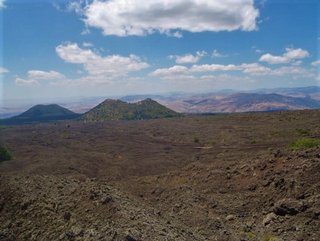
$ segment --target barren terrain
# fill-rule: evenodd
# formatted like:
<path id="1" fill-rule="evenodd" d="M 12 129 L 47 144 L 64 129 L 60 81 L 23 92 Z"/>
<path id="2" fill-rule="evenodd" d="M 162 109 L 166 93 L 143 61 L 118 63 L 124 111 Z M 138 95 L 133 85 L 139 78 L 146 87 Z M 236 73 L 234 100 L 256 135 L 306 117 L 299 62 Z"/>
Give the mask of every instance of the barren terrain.
<path id="1" fill-rule="evenodd" d="M 289 149 L 290 143 L 304 137 L 320 138 L 320 110 L 269 113 L 253 113 L 207 116 L 199 116 L 139 121 L 112 121 L 97 123 L 63 122 L 6 127 L 0 129 L 1 142 L 12 152 L 13 160 L 0 163 L 0 240 L 137 240 L 286 240 L 320 240 L 320 148 L 296 150 Z"/>

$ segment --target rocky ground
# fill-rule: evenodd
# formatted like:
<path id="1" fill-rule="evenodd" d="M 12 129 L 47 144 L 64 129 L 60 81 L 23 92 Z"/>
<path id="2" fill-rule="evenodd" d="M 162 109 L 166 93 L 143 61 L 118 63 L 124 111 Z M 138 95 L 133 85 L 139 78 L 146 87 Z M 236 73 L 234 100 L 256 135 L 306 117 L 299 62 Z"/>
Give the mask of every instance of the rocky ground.
<path id="1" fill-rule="evenodd" d="M 127 123 L 108 123 L 109 127 L 101 126 L 78 127 L 71 123 L 71 127 L 65 127 L 65 124 L 28 126 L 18 127 L 1 130 L 1 141 L 9 147 L 15 157 L 12 161 L 0 164 L 0 240 L 12 241 L 19 240 L 207 240 L 231 241 L 236 240 L 288 241 L 295 240 L 303 241 L 320 240 L 320 148 L 293 150 L 287 146 L 294 139 L 305 136 L 320 137 L 319 124 L 320 111 L 306 112 L 272 113 L 267 115 L 251 114 L 249 119 L 246 115 L 233 116 L 224 118 L 184 119 L 176 126 L 177 120 L 161 121 L 161 127 L 158 121 Z M 90 140 L 95 143 L 93 150 L 75 152 L 77 145 L 82 147 Z M 290 124 L 287 128 L 281 119 L 290 120 Z M 77 131 L 82 131 L 83 139 L 79 138 Z M 72 157 L 72 153 L 79 159 L 78 164 Z M 217 145 L 209 137 L 215 135 Z M 66 129 L 69 130 L 68 138 L 64 137 Z M 141 143 L 150 143 L 143 147 L 138 148 Z M 138 159 L 143 158 L 145 152 L 145 159 L 139 164 Z M 254 132 L 244 131 L 251 127 Z M 249 136 L 251 141 L 242 141 Z M 130 164 L 135 159 L 134 169 Z M 194 139 L 195 133 L 200 140 Z M 91 167 L 87 159 L 91 160 Z"/>

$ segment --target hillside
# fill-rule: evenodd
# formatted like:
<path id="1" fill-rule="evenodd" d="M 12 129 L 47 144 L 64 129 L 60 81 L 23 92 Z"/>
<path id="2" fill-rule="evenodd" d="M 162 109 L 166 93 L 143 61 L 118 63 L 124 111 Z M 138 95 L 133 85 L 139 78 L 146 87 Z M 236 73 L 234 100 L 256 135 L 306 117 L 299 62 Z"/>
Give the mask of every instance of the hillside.
<path id="1" fill-rule="evenodd" d="M 240 112 L 263 111 L 290 110 L 313 109 L 320 108 L 320 101 L 315 98 L 312 98 L 308 95 L 301 95 L 300 97 L 271 93 L 241 93 L 225 94 L 214 93 L 210 94 L 200 94 L 180 99 L 172 100 L 161 100 L 161 103 L 176 111 L 190 113 L 206 113 L 229 112 Z"/>
<path id="2" fill-rule="evenodd" d="M 81 118 L 81 120 L 88 121 L 93 121 L 116 120 L 130 120 L 153 119 L 163 118 L 176 117 L 181 115 L 171 110 L 151 99 L 147 99 L 134 103 L 127 103 L 120 100 L 114 100 L 108 99 L 84 114 Z"/>
<path id="3" fill-rule="evenodd" d="M 306 138 L 320 138 L 320 110 L 251 113 L 160 119 L 145 121 L 121 121 L 84 123 L 80 121 L 71 122 L 69 126 L 62 122 L 37 125 L 22 125 L 0 129 L 0 142 L 12 153 L 12 160 L 0 163 L 0 241 L 70 240 L 159 241 L 299 241 L 318 241 L 320 234 L 320 147 L 305 146 L 301 149 L 291 149 L 291 143 Z"/>
<path id="4" fill-rule="evenodd" d="M 190 109 L 201 112 L 237 112 L 260 111 L 290 110 L 307 109 L 312 109 L 320 107 L 320 102 L 312 99 L 308 97 L 304 97 L 300 98 L 280 95 L 278 94 L 268 94 L 246 93 L 237 93 L 221 98 L 209 98 L 198 100 L 186 100 L 187 103 L 190 104 Z"/>
<path id="5" fill-rule="evenodd" d="M 31 123 L 46 122 L 60 120 L 64 120 L 77 118 L 79 115 L 67 109 L 56 104 L 51 104 L 47 105 L 37 105 L 32 107 L 28 110 L 17 116 L 12 117 L 7 119 L 0 120 L 0 124 L 24 124 Z"/>

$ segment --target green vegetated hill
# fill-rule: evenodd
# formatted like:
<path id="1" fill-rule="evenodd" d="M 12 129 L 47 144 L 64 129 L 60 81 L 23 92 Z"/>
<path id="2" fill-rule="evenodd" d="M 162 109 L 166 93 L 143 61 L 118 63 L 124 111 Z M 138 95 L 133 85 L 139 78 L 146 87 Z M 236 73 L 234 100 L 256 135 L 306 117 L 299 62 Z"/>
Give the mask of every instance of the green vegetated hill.
<path id="1" fill-rule="evenodd" d="M 127 103 L 120 100 L 113 100 L 109 99 L 99 104 L 99 105 L 82 115 L 81 120 L 88 121 L 93 121 L 116 120 L 130 120 L 153 119 L 162 118 L 177 117 L 182 115 L 166 107 L 151 99 L 146 99 L 142 101 L 135 103 Z"/>
<path id="2" fill-rule="evenodd" d="M 24 124 L 31 123 L 46 122 L 60 120 L 74 119 L 80 116 L 80 114 L 75 113 L 67 109 L 56 104 L 50 104 L 48 105 L 37 105 L 32 107 L 28 110 L 17 116 L 12 117 L 7 119 L 0 120 L 0 124 Z"/>

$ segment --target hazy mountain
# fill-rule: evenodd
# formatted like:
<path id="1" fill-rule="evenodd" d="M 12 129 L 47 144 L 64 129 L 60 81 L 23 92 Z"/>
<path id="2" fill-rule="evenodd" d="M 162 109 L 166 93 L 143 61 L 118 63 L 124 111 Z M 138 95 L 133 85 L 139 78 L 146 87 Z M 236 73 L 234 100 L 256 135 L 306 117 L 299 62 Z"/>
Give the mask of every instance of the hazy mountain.
<path id="1" fill-rule="evenodd" d="M 151 99 L 148 99 L 134 103 L 127 103 L 123 101 L 119 100 L 114 100 L 108 99 L 101 103 L 97 106 L 91 110 L 85 113 L 81 118 L 82 120 L 89 121 L 119 120 L 129 120 L 150 119 L 176 117 L 181 115 L 171 110 L 164 106 Z"/>
<path id="2" fill-rule="evenodd" d="M 51 104 L 49 105 L 37 105 L 32 107 L 28 110 L 17 116 L 12 117 L 7 119 L 0 120 L 1 125 L 2 124 L 21 124 L 30 123 L 45 122 L 61 120 L 74 119 L 80 116 L 77 114 L 67 109 L 56 104 Z"/>
<path id="3" fill-rule="evenodd" d="M 309 97 L 295 97 L 287 96 L 276 94 L 268 94 L 246 93 L 238 93 L 234 94 L 225 96 L 214 96 L 203 98 L 198 97 L 183 100 L 185 112 L 201 113 L 220 112 L 237 112 L 260 111 L 274 111 L 278 110 L 311 109 L 320 108 L 320 101 L 315 100 Z M 172 107 L 177 104 L 172 103 Z"/>
<path id="4" fill-rule="evenodd" d="M 119 99 L 125 102 L 136 102 L 141 101 L 147 99 L 161 99 L 166 98 L 166 97 L 159 95 L 130 95 L 122 97 Z"/>
<path id="5" fill-rule="evenodd" d="M 221 112 L 263 111 L 297 109 L 308 109 L 319 108 L 320 96 L 320 86 L 310 86 L 306 87 L 286 88 L 261 89 L 246 91 L 239 91 L 226 89 L 214 92 L 200 93 L 171 93 L 152 95 L 134 95 L 119 97 L 121 101 L 108 100 L 105 104 L 109 104 L 113 108 L 117 108 L 118 103 L 119 111 L 114 110 L 106 114 L 109 119 L 136 119 L 136 113 L 130 105 L 130 109 L 126 102 L 134 103 L 146 99 L 153 99 L 161 105 L 177 112 L 194 113 Z M 78 113 L 88 112 L 107 97 L 82 97 L 66 99 L 56 99 L 51 102 L 60 104 Z M 0 118 L 8 118 L 16 115 L 33 105 L 24 100 L 19 102 L 6 102 L 6 106 L 0 106 Z M 123 116 L 122 109 L 128 113 Z M 94 119 L 96 117 L 89 117 Z M 104 110 L 103 112 L 109 112 Z"/>

